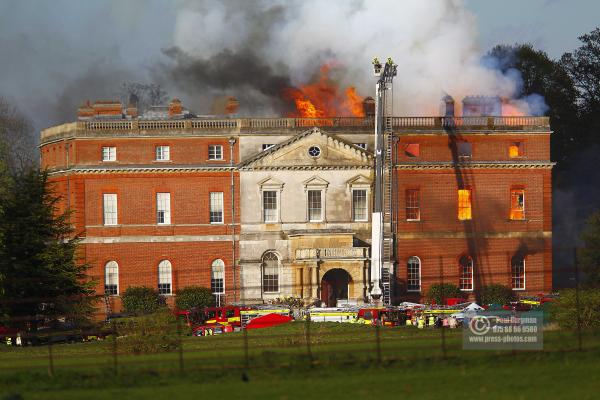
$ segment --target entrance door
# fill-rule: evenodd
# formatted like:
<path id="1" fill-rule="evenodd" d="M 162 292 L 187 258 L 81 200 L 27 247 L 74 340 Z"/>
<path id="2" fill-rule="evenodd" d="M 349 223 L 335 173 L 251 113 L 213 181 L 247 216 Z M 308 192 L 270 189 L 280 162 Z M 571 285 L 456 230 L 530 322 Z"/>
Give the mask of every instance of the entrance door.
<path id="1" fill-rule="evenodd" d="M 349 295 L 349 284 L 351 281 L 351 277 L 345 270 L 336 268 L 325 273 L 322 279 L 321 286 L 321 301 L 329 307 L 336 307 L 338 298 L 347 300 Z"/>

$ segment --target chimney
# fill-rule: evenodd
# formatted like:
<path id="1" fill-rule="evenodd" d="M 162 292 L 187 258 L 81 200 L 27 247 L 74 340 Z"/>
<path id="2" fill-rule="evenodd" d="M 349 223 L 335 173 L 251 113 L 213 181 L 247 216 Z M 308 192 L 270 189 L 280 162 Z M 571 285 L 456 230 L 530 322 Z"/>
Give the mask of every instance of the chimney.
<path id="1" fill-rule="evenodd" d="M 81 105 L 78 109 L 78 111 L 77 115 L 79 120 L 93 119 L 94 115 L 94 110 L 91 105 L 89 100 L 85 100 L 87 101 Z"/>
<path id="2" fill-rule="evenodd" d="M 182 104 L 180 100 L 176 98 L 173 98 L 169 104 L 168 107 L 168 112 L 169 118 L 177 117 L 181 117 L 183 113 L 183 108 Z"/>
<path id="3" fill-rule="evenodd" d="M 119 119 L 123 117 L 123 111 L 121 102 L 109 100 L 110 101 L 96 101 L 92 106 L 94 113 L 94 117 L 99 118 Z"/>
<path id="4" fill-rule="evenodd" d="M 127 108 L 126 110 L 126 114 L 128 118 L 137 118 L 138 116 L 138 109 L 136 105 L 131 103 L 130 103 Z"/>
<path id="5" fill-rule="evenodd" d="M 371 97 L 366 97 L 363 101 L 363 108 L 365 117 L 374 117 L 375 115 L 375 100 Z"/>
<path id="6" fill-rule="evenodd" d="M 440 106 L 440 112 L 441 116 L 446 117 L 454 117 L 455 115 L 455 103 L 454 99 L 450 96 L 446 95 L 442 98 Z"/>
<path id="7" fill-rule="evenodd" d="M 225 106 L 225 113 L 226 115 L 230 115 L 237 114 L 237 113 L 239 106 L 239 101 L 234 97 L 230 96 L 229 98 L 228 96 Z"/>

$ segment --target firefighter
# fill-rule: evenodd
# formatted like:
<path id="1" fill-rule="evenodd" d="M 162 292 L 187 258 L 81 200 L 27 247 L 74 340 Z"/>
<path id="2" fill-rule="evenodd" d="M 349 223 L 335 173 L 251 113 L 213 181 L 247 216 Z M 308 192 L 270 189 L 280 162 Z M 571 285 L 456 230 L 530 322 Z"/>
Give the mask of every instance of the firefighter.
<path id="1" fill-rule="evenodd" d="M 428 324 L 430 327 L 434 327 L 435 325 L 435 317 L 432 315 L 429 316 Z"/>

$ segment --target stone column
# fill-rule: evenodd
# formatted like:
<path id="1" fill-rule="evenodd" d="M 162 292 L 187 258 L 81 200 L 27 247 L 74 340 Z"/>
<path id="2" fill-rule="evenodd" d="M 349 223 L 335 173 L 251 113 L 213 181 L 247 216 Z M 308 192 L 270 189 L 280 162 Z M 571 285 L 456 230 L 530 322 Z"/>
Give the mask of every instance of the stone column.
<path id="1" fill-rule="evenodd" d="M 318 267 L 318 263 L 317 263 L 313 266 L 311 266 L 311 297 L 314 299 L 319 299 L 318 294 L 319 296 L 318 290 L 319 284 Z"/>

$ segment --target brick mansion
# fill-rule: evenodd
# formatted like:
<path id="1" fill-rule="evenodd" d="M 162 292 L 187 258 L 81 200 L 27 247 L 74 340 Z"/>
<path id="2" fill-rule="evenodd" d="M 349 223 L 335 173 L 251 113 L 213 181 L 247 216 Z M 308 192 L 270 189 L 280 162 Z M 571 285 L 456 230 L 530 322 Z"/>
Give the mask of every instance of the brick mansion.
<path id="1" fill-rule="evenodd" d="M 120 295 L 130 286 L 154 287 L 171 302 L 181 288 L 192 286 L 210 287 L 220 303 L 264 303 L 276 298 L 292 296 L 333 306 L 340 301 L 369 302 L 371 223 L 374 172 L 372 103 L 365 103 L 366 117 L 312 118 L 279 118 L 197 117 L 188 112 L 177 98 L 140 116 L 134 107 L 124 108 L 117 102 L 98 102 L 80 107 L 77 120 L 41 131 L 41 165 L 48 170 L 55 192 L 63 196 L 61 208 L 72 210 L 71 222 L 82 237 L 81 252 L 97 285 L 97 295 L 106 296 L 112 309 L 120 309 Z M 386 139 L 386 217 L 389 296 L 391 303 L 422 300 L 433 283 L 452 283 L 472 299 L 483 286 L 496 283 L 508 286 L 519 295 L 535 294 L 552 290 L 552 251 L 550 131 L 548 117 L 495 116 L 477 103 L 478 98 L 464 98 L 462 116 L 455 116 L 451 107 L 439 117 L 390 117 L 392 132 Z"/>

